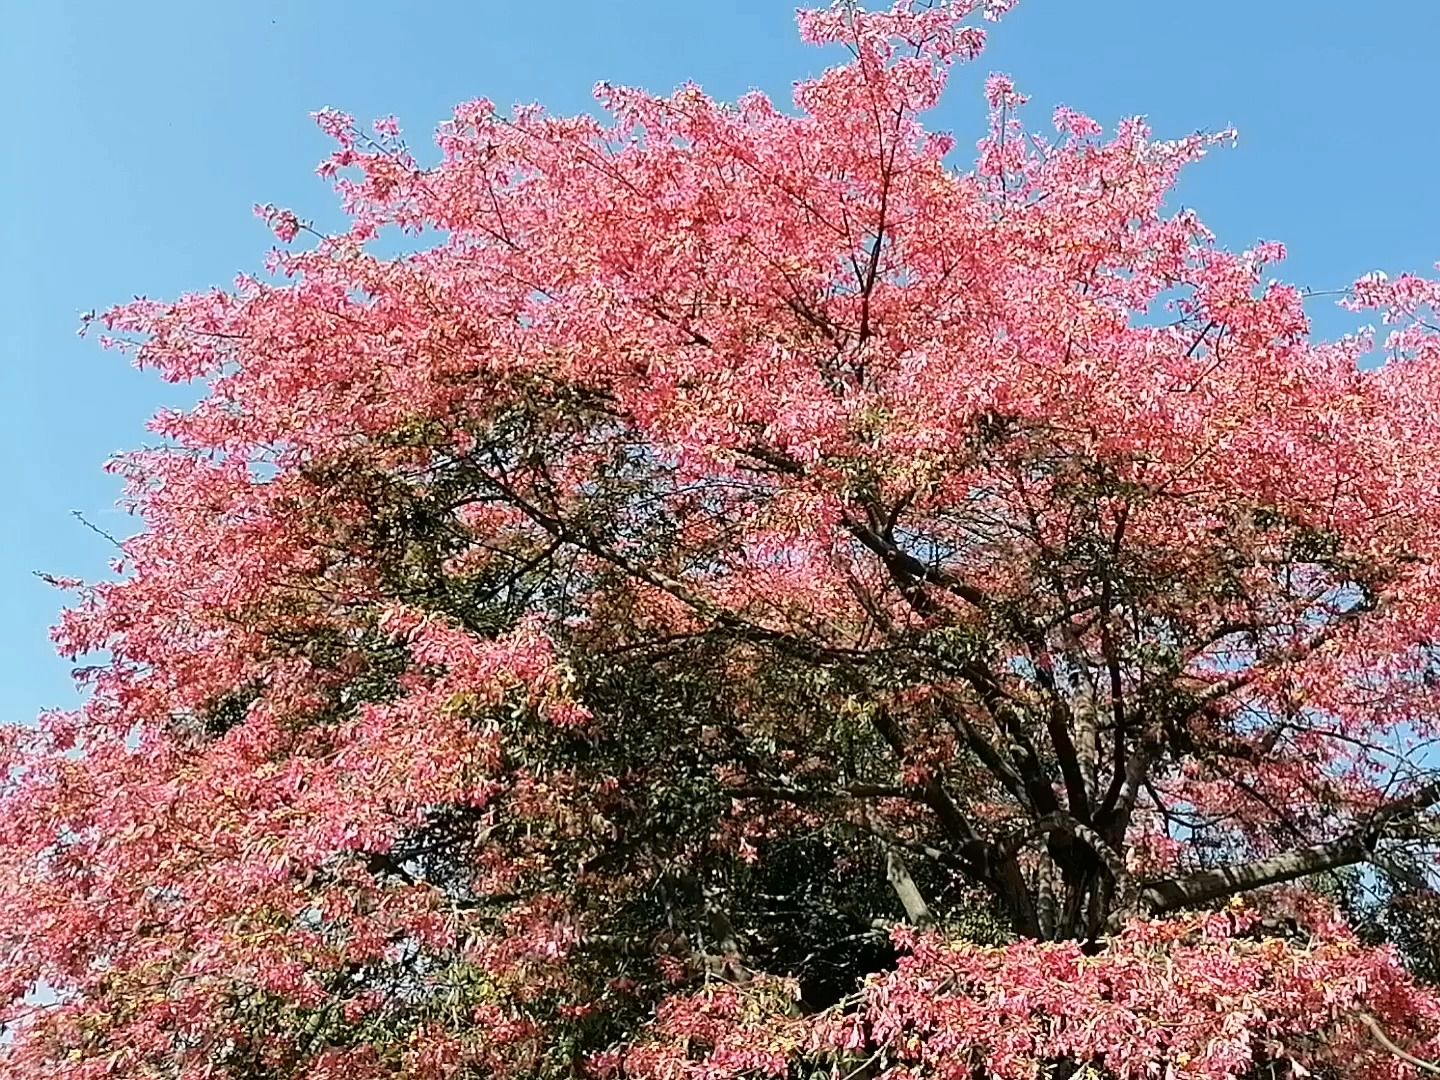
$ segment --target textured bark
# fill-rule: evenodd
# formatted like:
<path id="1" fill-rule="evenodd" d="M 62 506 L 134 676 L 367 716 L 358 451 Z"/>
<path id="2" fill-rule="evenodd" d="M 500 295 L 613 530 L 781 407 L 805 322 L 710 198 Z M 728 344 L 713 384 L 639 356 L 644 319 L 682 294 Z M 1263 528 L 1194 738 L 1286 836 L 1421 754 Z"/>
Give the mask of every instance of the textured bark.
<path id="1" fill-rule="evenodd" d="M 1347 866 L 1371 859 L 1376 844 L 1400 819 L 1440 802 L 1440 783 L 1431 783 L 1403 798 L 1395 800 L 1374 813 L 1367 821 L 1337 838 L 1245 863 L 1198 872 L 1185 877 L 1148 883 L 1140 890 L 1140 900 L 1154 913 L 1162 913 Z"/>
<path id="2" fill-rule="evenodd" d="M 1162 880 L 1148 884 L 1141 889 L 1140 900 L 1155 914 L 1197 905 L 1238 893 L 1292 880 L 1364 861 L 1367 851 L 1357 838 L 1346 837 L 1339 840 L 1297 849 L 1279 855 L 1242 864 L 1199 872 L 1183 878 Z"/>

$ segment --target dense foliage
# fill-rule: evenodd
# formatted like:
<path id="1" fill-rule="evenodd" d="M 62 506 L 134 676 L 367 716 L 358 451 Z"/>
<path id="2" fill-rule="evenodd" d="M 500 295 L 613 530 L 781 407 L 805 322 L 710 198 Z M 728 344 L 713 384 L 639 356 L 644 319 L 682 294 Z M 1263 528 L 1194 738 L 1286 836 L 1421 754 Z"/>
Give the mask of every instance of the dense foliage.
<path id="1" fill-rule="evenodd" d="M 366 135 L 345 115 L 322 113 L 348 230 L 320 236 L 287 210 L 261 209 L 283 242 L 263 276 L 168 303 L 138 300 L 103 316 L 112 340 L 169 380 L 206 383 L 201 404 L 154 421 L 166 445 L 118 460 L 141 531 L 125 543 L 116 581 L 81 586 L 56 635 L 64 653 L 96 658 L 85 708 L 4 732 L 0 809 L 0 968 L 10 1032 L 0 1076 L 359 1079 L 483 1076 L 954 1078 L 1400 1076 L 1440 1052 L 1440 997 L 1427 988 L 1440 777 L 1426 748 L 1440 733 L 1440 347 L 1434 282 L 1365 278 L 1347 301 L 1388 321 L 1384 364 L 1362 364 L 1375 340 L 1312 341 L 1299 291 L 1264 279 L 1280 248 L 1227 254 L 1193 215 L 1164 209 L 1178 172 L 1214 140 L 1155 141 L 1138 120 L 1107 137 L 1084 115 L 1061 109 L 1048 141 L 1021 127 L 1021 97 L 1003 77 L 987 84 L 992 123 L 973 170 L 947 164 L 953 142 L 920 126 L 953 65 L 981 51 L 980 2 L 902 3 L 880 14 L 841 5 L 799 17 L 807 41 L 847 49 L 845 62 L 797 86 L 792 113 L 755 94 L 725 107 L 689 86 L 668 97 L 601 86 L 606 122 L 468 103 L 438 132 L 439 164 L 420 165 L 388 120 Z M 412 253 L 386 257 L 376 243 L 397 227 Z"/>

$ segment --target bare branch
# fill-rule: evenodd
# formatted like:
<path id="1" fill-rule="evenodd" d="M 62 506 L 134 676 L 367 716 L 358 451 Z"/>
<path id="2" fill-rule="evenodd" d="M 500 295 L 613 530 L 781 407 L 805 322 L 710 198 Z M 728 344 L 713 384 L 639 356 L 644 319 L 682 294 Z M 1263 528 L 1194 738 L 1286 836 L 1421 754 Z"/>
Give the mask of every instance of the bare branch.
<path id="1" fill-rule="evenodd" d="M 1162 880 L 1147 884 L 1140 890 L 1140 899 L 1154 913 L 1161 913 L 1355 864 L 1368 860 L 1377 842 L 1397 819 L 1440 802 L 1440 781 L 1422 787 L 1411 795 L 1393 802 L 1370 816 L 1366 821 L 1331 841 L 1310 845 L 1245 863 L 1201 871 L 1183 878 Z"/>
<path id="2" fill-rule="evenodd" d="M 1356 1013 L 1357 1018 L 1370 1032 L 1374 1038 L 1387 1052 L 1413 1066 L 1431 1074 L 1440 1075 L 1440 1065 L 1417 1057 L 1400 1047 L 1388 1036 L 1374 1016 L 1366 1012 Z"/>

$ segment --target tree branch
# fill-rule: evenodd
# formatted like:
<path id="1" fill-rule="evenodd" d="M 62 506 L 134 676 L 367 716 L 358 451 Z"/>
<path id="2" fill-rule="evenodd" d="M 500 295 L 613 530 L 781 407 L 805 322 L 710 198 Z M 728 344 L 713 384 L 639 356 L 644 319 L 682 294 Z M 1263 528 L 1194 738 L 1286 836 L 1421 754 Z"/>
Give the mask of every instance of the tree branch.
<path id="1" fill-rule="evenodd" d="M 861 784 L 856 783 L 833 789 L 798 789 L 779 786 L 747 786 L 723 789 L 723 793 L 737 799 L 770 800 L 797 803 L 839 801 L 855 799 L 903 799 L 926 801 L 925 794 L 915 789 L 891 785 Z"/>
<path id="2" fill-rule="evenodd" d="M 1394 801 L 1375 813 L 1366 821 L 1337 838 L 1245 863 L 1202 871 L 1180 878 L 1151 882 L 1140 890 L 1140 899 L 1154 913 L 1158 914 L 1330 870 L 1366 861 L 1389 825 L 1398 818 L 1440 802 L 1440 782 L 1425 785 L 1409 796 Z"/>
<path id="3" fill-rule="evenodd" d="M 925 585 L 936 585 L 979 610 L 988 612 L 992 605 L 989 597 L 981 590 L 969 584 L 942 568 L 925 563 L 902 549 L 890 539 L 870 525 L 848 515 L 845 520 L 846 526 L 862 545 L 877 555 L 908 598 L 921 596 Z"/>
<path id="4" fill-rule="evenodd" d="M 1369 1031 L 1374 1038 L 1387 1052 L 1413 1066 L 1431 1074 L 1440 1075 L 1440 1065 L 1418 1058 L 1399 1046 L 1388 1036 L 1374 1016 L 1366 1012 L 1356 1013 L 1357 1018 Z"/>
<path id="5" fill-rule="evenodd" d="M 933 917 L 929 907 L 910 873 L 898 846 L 875 822 L 871 811 L 866 807 L 860 814 L 866 828 L 880 844 L 885 854 L 887 879 L 904 909 L 908 921 L 919 928 L 933 924 Z"/>

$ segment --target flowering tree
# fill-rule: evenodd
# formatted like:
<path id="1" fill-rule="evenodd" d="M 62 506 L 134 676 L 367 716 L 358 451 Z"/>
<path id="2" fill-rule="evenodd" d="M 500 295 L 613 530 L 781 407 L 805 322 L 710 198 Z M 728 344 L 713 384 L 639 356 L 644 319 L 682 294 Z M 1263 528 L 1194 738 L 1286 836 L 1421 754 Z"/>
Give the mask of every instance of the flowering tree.
<path id="1" fill-rule="evenodd" d="M 84 709 L 4 732 L 0 827 L 0 962 L 9 1031 L 0 1077 L 272 1077 L 559 1076 L 1124 1077 L 1400 1076 L 1440 1053 L 1440 1003 L 1392 948 L 1365 943 L 1333 900 L 1340 873 L 1424 901 L 1439 830 L 1440 777 L 1424 747 L 1440 734 L 1436 647 L 1440 634 L 1440 285 L 1413 278 L 1358 282 L 1348 302 L 1389 322 L 1385 364 L 1363 366 L 1372 338 L 1312 341 L 1298 290 L 1262 280 L 1279 247 L 1231 255 L 1165 196 L 1212 139 L 1155 142 L 1137 120 L 1112 135 L 1065 109 L 1048 141 L 1027 134 L 1011 84 L 990 80 L 991 127 L 970 172 L 946 165 L 952 141 L 920 126 L 953 65 L 981 51 L 980 3 L 901 4 L 882 14 L 842 6 L 800 15 L 804 38 L 848 52 L 781 111 L 757 93 L 724 107 L 690 86 L 666 98 L 602 86 L 607 122 L 465 104 L 439 132 L 440 163 L 422 168 L 388 120 L 366 136 L 344 115 L 321 113 L 348 230 L 319 236 L 288 211 L 262 209 L 286 247 L 233 288 L 109 311 L 110 340 L 168 379 L 209 384 L 200 405 L 153 422 L 168 445 L 117 461 L 142 531 L 123 545 L 116 582 L 82 586 L 56 634 L 64 653 L 99 656 Z M 418 252 L 384 258 L 372 239 L 398 227 Z"/>

